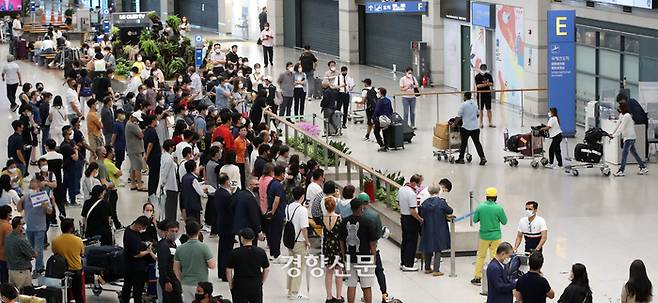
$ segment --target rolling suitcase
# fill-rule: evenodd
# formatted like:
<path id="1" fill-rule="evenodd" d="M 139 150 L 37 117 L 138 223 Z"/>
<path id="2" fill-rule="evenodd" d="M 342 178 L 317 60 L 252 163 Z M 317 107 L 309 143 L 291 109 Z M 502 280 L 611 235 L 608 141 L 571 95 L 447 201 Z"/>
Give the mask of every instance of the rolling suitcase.
<path id="1" fill-rule="evenodd" d="M 411 143 L 412 139 L 415 135 L 415 133 L 412 127 L 405 123 L 404 126 L 404 141 L 408 143 Z"/>
<path id="2" fill-rule="evenodd" d="M 24 39 L 20 39 L 18 42 L 16 59 L 20 60 L 24 60 L 28 59 L 28 52 L 27 41 Z"/>
<path id="3" fill-rule="evenodd" d="M 322 97 L 322 79 L 318 77 L 315 77 L 314 80 L 314 91 L 311 92 L 311 94 L 312 98 L 317 99 L 321 99 Z"/>
<path id="4" fill-rule="evenodd" d="M 386 143 L 388 148 L 392 149 L 396 149 L 400 148 L 404 149 L 404 124 L 398 123 L 394 123 L 392 122 L 390 126 L 385 130 L 385 135 L 387 138 Z"/>
<path id="5" fill-rule="evenodd" d="M 342 118 L 342 114 L 343 113 L 338 110 L 336 110 L 332 112 L 326 112 L 325 110 L 325 131 L 327 135 L 331 136 L 335 136 L 340 135 L 342 131 L 341 124 Z"/>

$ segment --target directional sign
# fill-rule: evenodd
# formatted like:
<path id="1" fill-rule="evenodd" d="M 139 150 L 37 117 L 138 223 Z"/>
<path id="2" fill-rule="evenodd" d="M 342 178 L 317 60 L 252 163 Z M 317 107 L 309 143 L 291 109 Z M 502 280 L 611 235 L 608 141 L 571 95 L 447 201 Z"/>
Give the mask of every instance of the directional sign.
<path id="1" fill-rule="evenodd" d="M 424 1 L 406 1 L 404 2 L 366 2 L 366 14 L 428 14 L 428 2 Z"/>
<path id="2" fill-rule="evenodd" d="M 103 30 L 105 34 L 109 34 L 110 32 L 111 26 L 109 21 L 108 20 L 104 20 L 106 21 L 103 21 Z"/>
<path id="3" fill-rule="evenodd" d="M 195 64 L 198 70 L 202 64 L 203 60 L 203 49 L 201 48 L 196 48 L 195 53 Z"/>
<path id="4" fill-rule="evenodd" d="M 102 13 L 104 16 L 108 16 L 110 14 L 109 9 L 104 9 L 103 11 L 102 9 Z"/>
<path id="5" fill-rule="evenodd" d="M 36 10 L 36 4 L 35 2 L 31 2 L 30 5 L 30 10 L 31 12 L 35 12 Z"/>
<path id="6" fill-rule="evenodd" d="M 198 35 L 195 35 L 195 39 L 194 39 L 196 46 L 197 47 L 201 47 L 202 45 L 203 39 L 201 35 L 200 34 L 196 34 Z"/>

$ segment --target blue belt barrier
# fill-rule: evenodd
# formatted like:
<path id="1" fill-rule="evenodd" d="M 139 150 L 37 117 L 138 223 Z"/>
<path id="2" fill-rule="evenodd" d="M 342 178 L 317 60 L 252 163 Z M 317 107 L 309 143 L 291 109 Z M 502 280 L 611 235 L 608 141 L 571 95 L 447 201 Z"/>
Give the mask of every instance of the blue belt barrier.
<path id="1" fill-rule="evenodd" d="M 469 212 L 471 213 L 468 213 L 460 217 L 455 218 L 454 221 L 455 222 L 463 221 L 465 219 L 469 217 L 473 216 L 474 212 Z"/>

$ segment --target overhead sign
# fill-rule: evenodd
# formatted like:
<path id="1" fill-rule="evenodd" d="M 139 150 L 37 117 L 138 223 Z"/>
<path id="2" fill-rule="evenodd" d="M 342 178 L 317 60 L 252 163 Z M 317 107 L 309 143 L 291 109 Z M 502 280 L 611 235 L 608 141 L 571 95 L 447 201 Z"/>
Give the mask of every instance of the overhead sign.
<path id="1" fill-rule="evenodd" d="M 565 136 L 574 136 L 576 131 L 576 101 L 575 78 L 575 21 L 576 15 L 575 10 L 554 10 L 548 12 L 548 43 L 547 56 L 548 60 L 547 64 L 548 74 L 548 106 L 557 108 L 560 119 L 560 126 Z"/>
<path id="2" fill-rule="evenodd" d="M 649 9 L 653 9 L 654 5 L 653 0 L 595 0 L 593 1 L 598 2 L 610 4 L 614 4 L 624 6 L 635 7 Z"/>
<path id="3" fill-rule="evenodd" d="M 197 70 L 202 65 L 203 61 L 203 49 L 201 48 L 196 48 L 195 51 L 195 63 Z"/>
<path id="4" fill-rule="evenodd" d="M 365 14 L 428 14 L 428 1 L 406 1 L 404 2 L 366 2 L 365 7 Z"/>
<path id="5" fill-rule="evenodd" d="M 133 12 L 129 13 L 112 13 L 112 22 L 114 26 L 121 27 L 146 27 L 151 25 L 151 22 L 149 18 L 147 13 L 136 13 Z"/>
<path id="6" fill-rule="evenodd" d="M 495 6 L 488 3 L 473 2 L 471 8 L 471 24 L 477 26 L 488 28 L 495 28 Z"/>
<path id="7" fill-rule="evenodd" d="M 470 12 L 471 0 L 440 0 L 440 5 L 441 17 L 462 21 L 469 22 L 471 16 Z"/>

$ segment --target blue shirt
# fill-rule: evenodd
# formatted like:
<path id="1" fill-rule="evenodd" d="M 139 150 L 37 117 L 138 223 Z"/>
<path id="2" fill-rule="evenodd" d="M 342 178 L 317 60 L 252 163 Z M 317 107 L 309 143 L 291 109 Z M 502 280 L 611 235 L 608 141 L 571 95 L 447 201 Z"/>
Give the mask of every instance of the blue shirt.
<path id="1" fill-rule="evenodd" d="M 382 97 L 382 98 L 378 100 L 376 104 L 375 103 L 374 117 L 377 118 L 380 116 L 386 116 L 390 117 L 393 113 L 393 110 L 390 99 L 386 97 Z"/>
<path id="2" fill-rule="evenodd" d="M 125 124 L 121 122 L 115 121 L 114 124 L 114 133 L 116 136 L 115 145 L 114 143 L 115 150 L 120 150 L 125 151 L 126 149 L 125 128 Z"/>
<path id="3" fill-rule="evenodd" d="M 280 220 L 284 220 L 285 214 L 285 209 L 287 205 L 286 196 L 284 188 L 281 182 L 275 179 L 273 179 L 268 187 L 267 193 L 268 205 L 268 210 L 272 210 L 273 205 L 275 197 L 280 197 L 280 201 L 274 217 L 275 218 Z"/>
<path id="4" fill-rule="evenodd" d="M 205 118 L 201 116 L 197 116 L 194 121 L 194 132 L 197 133 L 201 130 L 204 134 L 206 131 L 206 127 L 207 127 L 206 123 Z"/>
<path id="5" fill-rule="evenodd" d="M 47 231 L 46 217 L 46 213 L 45 209 L 41 206 L 33 207 L 31 197 L 34 193 L 33 194 L 31 190 L 26 194 L 24 204 L 23 204 L 25 216 L 25 220 L 27 227 L 26 231 Z M 50 206 L 50 201 L 47 202 Z"/>
<path id="6" fill-rule="evenodd" d="M 462 127 L 467 130 L 474 130 L 478 129 L 478 107 L 476 103 L 472 100 L 467 100 L 462 103 L 459 108 L 457 115 L 462 118 L 463 123 Z"/>
<path id="7" fill-rule="evenodd" d="M 216 88 L 216 100 L 215 104 L 218 111 L 224 108 L 229 108 L 229 102 L 228 98 L 223 94 L 229 92 L 230 94 L 233 89 L 233 86 L 229 84 L 224 84 L 226 85 L 218 85 Z"/>

